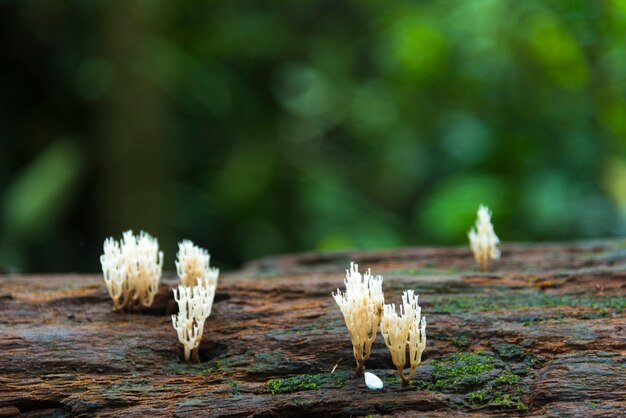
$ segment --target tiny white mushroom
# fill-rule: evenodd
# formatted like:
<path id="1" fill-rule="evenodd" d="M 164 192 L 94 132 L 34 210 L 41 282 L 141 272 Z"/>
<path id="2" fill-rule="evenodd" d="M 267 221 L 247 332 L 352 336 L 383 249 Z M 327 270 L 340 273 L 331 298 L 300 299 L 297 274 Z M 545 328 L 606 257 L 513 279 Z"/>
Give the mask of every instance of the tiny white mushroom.
<path id="1" fill-rule="evenodd" d="M 487 207 L 481 204 L 478 210 L 477 219 L 475 229 L 470 230 L 468 234 L 470 245 L 479 268 L 482 271 L 487 271 L 491 262 L 496 259 L 500 258 L 500 251 L 497 247 L 500 241 L 494 231 L 494 228 L 491 222 L 491 213 Z"/>
<path id="2" fill-rule="evenodd" d="M 372 390 L 376 390 L 383 389 L 383 383 L 381 379 L 379 378 L 374 374 L 370 372 L 365 372 L 364 374 L 365 382 L 367 387 Z"/>

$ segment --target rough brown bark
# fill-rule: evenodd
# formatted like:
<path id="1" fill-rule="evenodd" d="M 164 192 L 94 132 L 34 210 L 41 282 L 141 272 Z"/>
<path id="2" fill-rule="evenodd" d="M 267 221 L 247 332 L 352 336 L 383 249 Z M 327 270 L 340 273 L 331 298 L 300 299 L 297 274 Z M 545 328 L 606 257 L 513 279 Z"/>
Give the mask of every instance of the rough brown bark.
<path id="1" fill-rule="evenodd" d="M 626 409 L 626 301 L 626 241 L 611 241 L 570 245 L 508 245 L 489 273 L 477 273 L 469 248 L 412 248 L 386 251 L 309 254 L 269 258 L 250 263 L 244 270 L 221 276 L 212 315 L 206 322 L 199 364 L 185 364 L 167 312 L 175 277 L 164 277 L 161 292 L 152 310 L 141 313 L 114 313 L 100 275 L 41 275 L 0 277 L 0 416 L 25 415 L 175 416 L 321 416 L 382 414 L 424 416 L 524 414 L 528 415 L 619 416 Z M 367 390 L 362 377 L 355 377 L 352 349 L 342 316 L 329 293 L 341 286 L 350 259 L 385 276 L 386 301 L 398 303 L 403 290 L 413 288 L 420 294 L 420 305 L 428 319 L 426 352 L 410 387 L 403 387 L 380 335 L 365 368 L 382 378 L 386 387 L 380 391 Z"/>

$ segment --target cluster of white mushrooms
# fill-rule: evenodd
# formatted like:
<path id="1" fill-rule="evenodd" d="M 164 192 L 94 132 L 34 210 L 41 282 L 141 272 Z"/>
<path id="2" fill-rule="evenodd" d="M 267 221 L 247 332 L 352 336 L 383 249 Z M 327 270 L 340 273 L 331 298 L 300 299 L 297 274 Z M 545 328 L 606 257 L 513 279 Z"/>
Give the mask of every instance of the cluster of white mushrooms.
<path id="1" fill-rule="evenodd" d="M 415 295 L 413 290 L 408 290 L 403 293 L 402 298 L 402 304 L 400 307 L 400 315 L 397 314 L 395 304 L 385 305 L 381 323 L 381 333 L 388 348 L 389 348 L 393 362 L 397 369 L 403 385 L 408 385 L 418 365 L 420 364 L 422 355 L 426 345 L 426 321 L 421 315 L 421 309 L 418 303 L 418 295 Z M 408 376 L 405 376 L 403 371 L 406 363 L 407 345 L 408 347 L 410 370 Z"/>
<path id="2" fill-rule="evenodd" d="M 159 282 L 162 274 L 163 252 L 159 251 L 158 240 L 143 231 L 137 237 L 130 231 L 125 231 L 120 242 L 108 237 L 104 242 L 104 253 L 100 259 L 106 286 L 113 301 L 113 310 L 120 311 L 151 306 L 159 289 Z M 176 264 L 177 271 L 181 284 L 174 291 L 174 298 L 178 305 L 178 313 L 172 316 L 172 322 L 180 342 L 184 347 L 185 361 L 199 362 L 198 350 L 203 334 L 204 324 L 211 312 L 220 270 L 209 267 L 210 256 L 207 251 L 194 245 L 191 241 L 185 240 L 179 243 Z"/>
<path id="3" fill-rule="evenodd" d="M 191 241 L 185 240 L 179 244 L 179 250 L 176 263 L 177 272 L 182 284 L 178 286 L 178 291 L 174 290 L 174 297 L 178 305 L 178 315 L 172 315 L 172 321 L 180 342 L 184 347 L 185 361 L 199 362 L 198 348 L 203 335 L 204 322 L 210 316 L 215 293 L 219 271 L 209 266 L 210 256 L 207 251 L 196 246 Z"/>
<path id="4" fill-rule="evenodd" d="M 363 373 L 364 363 L 369 359 L 372 345 L 376 337 L 384 303 L 384 295 L 382 289 L 382 276 L 372 276 L 369 270 L 364 274 L 359 273 L 357 264 L 351 263 L 350 269 L 346 271 L 346 277 L 345 281 L 346 291 L 342 293 L 339 289 L 333 296 L 340 308 L 349 331 L 353 346 L 353 351 L 357 366 L 357 374 Z"/>
<path id="5" fill-rule="evenodd" d="M 114 304 L 113 310 L 120 311 L 125 309 L 129 311 L 134 308 L 151 306 L 157 293 L 162 272 L 163 260 L 163 253 L 159 251 L 158 241 L 147 233 L 142 232 L 137 236 L 133 235 L 132 231 L 126 231 L 119 242 L 112 238 L 107 238 L 104 242 L 104 253 L 100 258 L 106 286 Z"/>
<path id="6" fill-rule="evenodd" d="M 381 324 L 381 333 L 392 356 L 392 360 L 400 375 L 403 385 L 408 385 L 410 380 L 421 361 L 421 356 L 426 344 L 425 319 L 421 317 L 421 309 L 418 304 L 417 297 L 412 290 L 405 291 L 402 297 L 404 303 L 400 308 L 400 315 L 397 314 L 395 304 L 384 304 L 384 295 L 382 289 L 383 276 L 378 275 L 374 277 L 369 270 L 364 274 L 359 273 L 357 264 L 351 263 L 350 269 L 346 270 L 345 293 L 337 288 L 337 294 L 333 293 L 334 298 L 341 310 L 353 344 L 353 352 L 357 365 L 356 374 L 363 374 L 365 361 L 369 359 L 372 345 L 376 338 L 378 325 Z M 406 362 L 407 345 L 409 349 L 409 359 L 410 371 L 407 378 L 403 372 Z"/>
<path id="7" fill-rule="evenodd" d="M 418 302 L 418 297 L 413 290 L 404 291 L 398 314 L 395 304 L 384 304 L 384 295 L 382 289 L 383 276 L 372 276 L 370 269 L 364 274 L 359 273 L 357 264 L 352 262 L 349 270 L 346 270 L 345 291 L 338 290 L 332 294 L 341 311 L 353 345 L 353 353 L 357 364 L 356 373 L 363 374 L 365 361 L 369 360 L 372 345 L 375 341 L 379 324 L 383 339 L 389 350 L 403 385 L 408 385 L 417 367 L 421 362 L 422 355 L 426 345 L 426 322 Z M 492 261 L 500 257 L 500 252 L 497 247 L 499 240 L 494 231 L 489 210 L 486 206 L 480 204 L 475 228 L 468 233 L 471 248 L 480 271 L 486 271 Z M 365 382 L 370 389 L 381 389 L 383 385 L 381 380 L 371 373 L 365 373 Z M 409 373 L 405 376 L 404 371 L 408 355 Z"/>

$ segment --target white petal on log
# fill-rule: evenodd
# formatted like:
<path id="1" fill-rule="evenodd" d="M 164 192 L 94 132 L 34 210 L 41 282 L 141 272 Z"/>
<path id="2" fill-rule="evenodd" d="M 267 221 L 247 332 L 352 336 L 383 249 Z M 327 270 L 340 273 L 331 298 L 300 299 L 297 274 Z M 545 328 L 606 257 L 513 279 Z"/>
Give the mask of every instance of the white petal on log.
<path id="1" fill-rule="evenodd" d="M 365 372 L 364 375 L 366 385 L 369 389 L 374 390 L 378 390 L 383 388 L 383 384 L 382 380 L 372 373 L 368 372 Z"/>

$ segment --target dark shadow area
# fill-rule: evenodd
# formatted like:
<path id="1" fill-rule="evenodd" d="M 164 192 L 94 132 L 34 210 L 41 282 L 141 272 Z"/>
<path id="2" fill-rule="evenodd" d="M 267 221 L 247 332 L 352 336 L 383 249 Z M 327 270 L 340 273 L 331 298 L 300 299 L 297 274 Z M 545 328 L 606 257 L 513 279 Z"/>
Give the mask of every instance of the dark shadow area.
<path id="1" fill-rule="evenodd" d="M 200 362 L 203 363 L 207 362 L 221 358 L 226 357 L 229 351 L 228 346 L 225 344 L 218 343 L 208 340 L 204 339 L 199 348 L 199 354 Z"/>
<path id="2" fill-rule="evenodd" d="M 71 415 L 71 409 L 59 401 L 42 399 L 18 399 L 12 404 L 20 410 L 20 416 L 31 417 L 66 417 Z"/>

